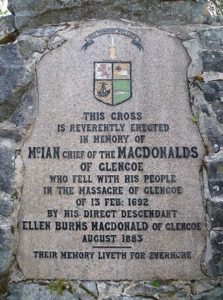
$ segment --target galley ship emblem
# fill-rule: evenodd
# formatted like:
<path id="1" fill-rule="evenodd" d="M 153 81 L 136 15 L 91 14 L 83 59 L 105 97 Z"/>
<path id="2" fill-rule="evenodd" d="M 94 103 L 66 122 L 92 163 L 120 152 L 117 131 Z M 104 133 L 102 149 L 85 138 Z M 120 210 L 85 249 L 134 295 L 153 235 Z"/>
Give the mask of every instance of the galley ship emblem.
<path id="1" fill-rule="evenodd" d="M 116 55 L 116 48 L 114 45 L 114 40 L 112 37 L 112 44 L 109 48 L 110 56 L 110 60 L 104 61 L 100 61 L 94 62 L 94 96 L 97 100 L 106 104 L 114 106 L 122 103 L 128 100 L 132 97 L 131 70 L 131 61 L 118 61 Z"/>

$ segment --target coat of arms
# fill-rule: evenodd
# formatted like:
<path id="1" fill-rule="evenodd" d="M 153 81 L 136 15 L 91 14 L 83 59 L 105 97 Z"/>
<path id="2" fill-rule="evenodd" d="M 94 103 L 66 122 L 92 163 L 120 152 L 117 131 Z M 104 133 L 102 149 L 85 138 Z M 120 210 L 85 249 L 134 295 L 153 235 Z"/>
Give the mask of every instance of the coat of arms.
<path id="1" fill-rule="evenodd" d="M 111 105 L 117 105 L 122 103 L 130 99 L 132 95 L 131 84 L 131 62 L 125 61 L 120 62 L 118 61 L 103 61 L 99 62 L 94 62 L 94 95 L 96 99 L 106 104 Z"/>
<path id="2" fill-rule="evenodd" d="M 85 51 L 94 44 L 94 39 L 102 35 L 111 35 L 111 44 L 109 48 L 110 56 L 109 60 L 98 61 L 94 62 L 94 86 L 93 90 L 94 96 L 97 100 L 106 104 L 114 106 L 122 103 L 132 98 L 132 77 L 131 68 L 132 66 L 130 61 L 121 61 L 117 59 L 117 49 L 114 44 L 114 35 L 122 35 L 131 39 L 131 44 L 138 48 L 142 52 L 143 48 L 140 37 L 133 32 L 120 28 L 104 28 L 96 31 L 90 34 L 85 38 L 85 42 L 81 49 Z"/>

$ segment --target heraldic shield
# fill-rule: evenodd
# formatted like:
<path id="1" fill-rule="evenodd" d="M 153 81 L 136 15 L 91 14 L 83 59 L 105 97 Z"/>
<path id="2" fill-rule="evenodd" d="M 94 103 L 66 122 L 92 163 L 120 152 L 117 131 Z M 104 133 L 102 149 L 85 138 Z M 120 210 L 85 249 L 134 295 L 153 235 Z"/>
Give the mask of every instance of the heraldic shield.
<path id="1" fill-rule="evenodd" d="M 101 62 L 94 62 L 94 95 L 97 100 L 106 104 L 114 106 L 122 103 L 128 100 L 132 97 L 131 72 L 131 62 L 114 62 L 105 61 Z"/>

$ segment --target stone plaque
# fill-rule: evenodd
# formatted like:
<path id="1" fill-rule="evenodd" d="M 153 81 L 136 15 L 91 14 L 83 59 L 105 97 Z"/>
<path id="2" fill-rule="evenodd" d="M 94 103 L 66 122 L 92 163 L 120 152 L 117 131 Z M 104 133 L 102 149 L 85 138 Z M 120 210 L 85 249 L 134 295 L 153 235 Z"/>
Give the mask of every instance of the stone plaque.
<path id="1" fill-rule="evenodd" d="M 102 21 L 83 24 L 66 43 L 45 55 L 37 67 L 37 72 L 39 99 L 39 112 L 31 134 L 23 146 L 22 153 L 25 169 L 25 176 L 19 223 L 19 240 L 18 261 L 22 270 L 27 278 L 68 278 L 84 280 L 140 280 L 153 278 L 170 279 L 190 279 L 202 277 L 200 262 L 205 244 L 205 226 L 199 172 L 204 151 L 202 142 L 196 125 L 193 120 L 188 97 L 187 79 L 186 75 L 189 62 L 186 52 L 179 40 L 165 32 L 148 27 L 139 27 L 120 22 Z"/>

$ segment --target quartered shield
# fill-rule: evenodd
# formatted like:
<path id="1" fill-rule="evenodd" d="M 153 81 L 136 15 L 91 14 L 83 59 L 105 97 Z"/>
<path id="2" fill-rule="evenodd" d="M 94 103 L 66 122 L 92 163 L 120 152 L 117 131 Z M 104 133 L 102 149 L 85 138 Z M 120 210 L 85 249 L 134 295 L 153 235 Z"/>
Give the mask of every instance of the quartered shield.
<path id="1" fill-rule="evenodd" d="M 94 97 L 101 102 L 110 105 L 114 106 L 122 103 L 128 100 L 132 97 L 131 72 L 131 62 L 114 62 L 105 61 L 101 62 L 94 62 Z"/>

